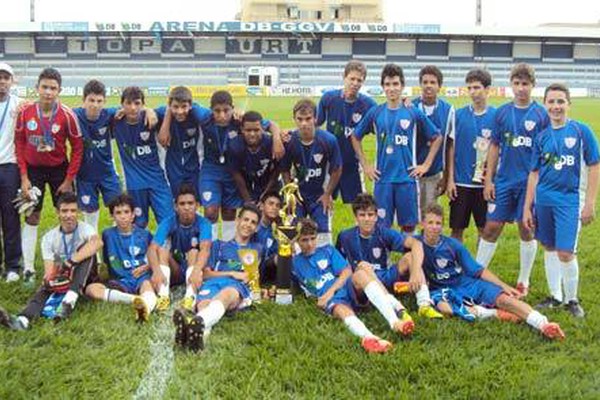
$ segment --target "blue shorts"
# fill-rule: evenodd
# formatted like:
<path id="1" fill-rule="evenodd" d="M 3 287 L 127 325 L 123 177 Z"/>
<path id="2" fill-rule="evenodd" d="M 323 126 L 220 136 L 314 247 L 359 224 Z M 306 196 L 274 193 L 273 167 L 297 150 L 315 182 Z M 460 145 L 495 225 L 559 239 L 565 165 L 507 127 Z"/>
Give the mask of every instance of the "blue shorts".
<path id="1" fill-rule="evenodd" d="M 375 274 L 380 282 L 389 290 L 387 291 L 393 291 L 393 287 L 395 282 L 402 281 L 408 281 L 410 277 L 404 276 L 400 274 L 396 265 L 392 265 L 387 268 L 376 269 L 374 270 Z"/>
<path id="2" fill-rule="evenodd" d="M 501 295 L 503 291 L 501 287 L 493 283 L 479 279 L 466 276 L 463 276 L 460 283 L 457 285 L 446 288 L 442 287 L 431 291 L 431 297 L 434 298 L 439 296 L 441 291 L 445 289 L 450 289 L 453 293 L 455 298 L 459 301 L 469 301 L 473 303 L 486 306 L 495 307 L 497 298 Z"/>
<path id="3" fill-rule="evenodd" d="M 76 179 L 76 190 L 78 198 L 78 204 L 81 211 L 89 213 L 96 212 L 99 208 L 99 194 L 102 193 L 103 201 L 106 206 L 114 198 L 121 194 L 122 190 L 118 176 L 115 174 L 113 175 L 104 176 L 100 181 L 94 182 L 85 181 L 80 179 Z"/>
<path id="4" fill-rule="evenodd" d="M 544 247 L 568 252 L 575 253 L 577 248 L 578 237 L 581 225 L 580 218 L 580 208 L 576 206 L 575 207 L 559 206 L 544 206 L 535 204 L 535 233 L 536 239 L 540 241 Z"/>
<path id="5" fill-rule="evenodd" d="M 238 309 L 245 308 L 251 304 L 251 293 L 247 285 L 240 281 L 230 277 L 216 277 L 205 280 L 198 292 L 196 299 L 198 301 L 213 299 L 218 293 L 227 288 L 232 288 L 236 290 L 240 296 L 241 300 Z"/>
<path id="6" fill-rule="evenodd" d="M 378 183 L 376 182 L 374 186 L 374 196 L 377 202 L 379 221 L 386 227 L 390 228 L 393 224 L 395 215 L 399 226 L 416 226 L 419 222 L 420 218 L 419 213 L 420 212 L 418 186 L 417 182 L 403 183 Z"/>
<path id="7" fill-rule="evenodd" d="M 178 286 L 186 283 L 186 275 L 188 267 L 187 260 L 184 256 L 184 259 L 179 262 L 178 263 L 178 268 L 174 274 L 172 270 L 171 272 L 170 286 Z"/>
<path id="8" fill-rule="evenodd" d="M 133 277 L 116 279 L 112 279 L 107 282 L 105 286 L 111 289 L 115 289 L 125 293 L 134 294 L 139 294 L 141 286 L 145 281 L 149 280 L 151 276 L 149 272 L 148 272 L 137 278 Z"/>
<path id="9" fill-rule="evenodd" d="M 325 212 L 321 203 L 317 202 L 311 202 L 305 201 L 305 204 L 300 204 L 297 210 L 297 214 L 298 218 L 310 217 L 313 221 L 317 223 L 318 227 L 317 232 L 320 233 L 326 233 L 331 232 L 331 218 L 329 214 Z"/>
<path id="10" fill-rule="evenodd" d="M 362 174 L 359 169 L 359 165 L 356 161 L 352 163 L 348 162 L 344 162 L 341 177 L 339 182 L 333 193 L 333 198 L 336 199 L 340 193 L 344 204 L 350 204 L 356 199 L 357 195 L 366 191 Z"/>
<path id="11" fill-rule="evenodd" d="M 235 183 L 229 174 L 226 176 L 213 177 L 200 173 L 199 184 L 200 200 L 203 207 L 216 206 L 231 209 L 235 209 L 240 207 L 243 205 L 243 201 L 237 190 Z"/>
<path id="12" fill-rule="evenodd" d="M 168 179 L 171 192 L 173 199 L 176 199 L 178 193 L 180 188 L 183 184 L 187 184 L 191 185 L 194 189 L 197 200 L 199 191 L 198 189 L 199 181 L 199 174 L 197 173 L 195 174 L 179 175 L 167 174 Z"/>
<path id="13" fill-rule="evenodd" d="M 148 224 L 150 206 L 152 209 L 157 223 L 160 223 L 164 219 L 174 214 L 173 199 L 170 191 L 167 185 L 159 184 L 151 189 L 128 190 L 128 193 L 133 199 L 135 207 L 134 212 L 136 217 L 135 222 L 139 227 L 145 228 Z"/>
<path id="14" fill-rule="evenodd" d="M 356 291 L 352 283 L 352 279 L 348 279 L 345 284 L 345 285 L 338 289 L 326 305 L 325 312 L 332 315 L 335 306 L 340 305 L 340 304 L 345 305 L 355 311 L 360 307 L 359 300 L 358 302 Z"/>
<path id="15" fill-rule="evenodd" d="M 516 221 L 521 222 L 523 215 L 523 210 L 526 193 L 526 182 L 521 186 L 510 188 L 500 187 L 496 187 L 495 200 L 488 202 L 486 220 L 488 220 L 511 223 Z"/>

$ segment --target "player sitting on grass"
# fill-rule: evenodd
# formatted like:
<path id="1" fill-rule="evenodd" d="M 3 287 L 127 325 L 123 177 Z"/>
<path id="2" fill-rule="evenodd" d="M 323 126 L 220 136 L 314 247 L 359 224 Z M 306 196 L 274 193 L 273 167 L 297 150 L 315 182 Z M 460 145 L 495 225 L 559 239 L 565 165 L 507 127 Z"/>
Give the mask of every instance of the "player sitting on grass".
<path id="1" fill-rule="evenodd" d="M 176 327 L 175 343 L 196 353 L 204 348 L 204 334 L 209 332 L 214 325 L 220 321 L 226 311 L 241 310 L 252 304 L 251 293 L 248 285 L 249 275 L 243 265 L 261 261 L 263 252 L 261 244 L 252 240 L 258 226 L 260 218 L 260 211 L 254 205 L 244 205 L 240 210 L 236 219 L 235 234 L 234 239 L 227 242 L 219 240 L 213 242 L 208 263 L 204 271 L 204 281 L 197 294 L 197 312 L 195 316 L 183 308 L 176 309 L 173 316 L 173 321 Z"/>
<path id="2" fill-rule="evenodd" d="M 107 205 L 116 226 L 103 230 L 102 239 L 104 244 L 103 253 L 103 260 L 109 271 L 110 279 L 105 283 L 92 283 L 86 289 L 86 295 L 92 299 L 118 303 L 132 304 L 136 312 L 136 319 L 140 322 L 147 321 L 157 302 L 157 297 L 150 281 L 150 269 L 148 265 L 147 252 L 152 236 L 148 231 L 134 224 L 134 201 L 128 194 L 120 194 Z"/>
<path id="3" fill-rule="evenodd" d="M 356 226 L 342 231 L 338 236 L 336 247 L 350 263 L 356 275 L 367 275 L 376 279 L 389 290 L 393 290 L 395 282 L 410 280 L 410 287 L 416 294 L 419 315 L 428 318 L 443 318 L 432 306 L 429 290 L 422 270 L 423 256 L 423 251 L 421 243 L 413 238 L 395 230 L 377 224 L 377 204 L 372 195 L 361 192 L 352 203 L 352 207 L 356 222 Z M 394 266 L 389 264 L 389 257 L 391 252 L 402 252 L 411 251 L 401 262 Z M 390 293 L 390 300 L 395 303 L 394 308 L 399 312 L 402 308 L 400 302 Z"/>
<path id="4" fill-rule="evenodd" d="M 358 296 L 362 297 L 363 293 L 387 320 L 392 330 L 403 335 L 410 335 L 414 327 L 414 323 L 407 313 L 401 313 L 399 318 L 390 299 L 390 295 L 381 284 L 374 275 L 362 274 L 352 276 L 352 270 L 347 260 L 332 245 L 317 246 L 317 235 L 318 227 L 316 223 L 309 219 L 302 219 L 300 234 L 298 242 L 301 252 L 293 258 L 293 275 L 308 296 L 317 297 L 317 305 L 326 312 L 343 321 L 350 331 L 361 339 L 361 345 L 368 352 L 382 353 L 388 351 L 393 345 L 389 342 L 381 339 L 373 334 L 355 314 L 359 306 Z"/>
<path id="5" fill-rule="evenodd" d="M 505 312 L 516 315 L 550 339 L 563 339 L 565 336 L 558 324 L 548 321 L 547 317 L 534 310 L 527 304 L 517 299 L 519 292 L 502 281 L 494 274 L 476 262 L 464 245 L 457 240 L 441 234 L 443 226 L 443 208 L 436 204 L 430 204 L 427 208 L 422 224 L 423 234 L 415 237 L 423 242 L 425 257 L 424 266 L 425 272 L 432 290 L 432 297 L 436 300 L 438 309 L 446 315 L 457 315 L 469 320 L 475 320 L 474 315 L 463 307 L 463 301 L 469 300 L 476 304 L 499 308 L 497 316 L 503 320 L 503 316 L 512 317 Z M 470 310 L 482 316 L 483 307 L 474 307 Z"/>

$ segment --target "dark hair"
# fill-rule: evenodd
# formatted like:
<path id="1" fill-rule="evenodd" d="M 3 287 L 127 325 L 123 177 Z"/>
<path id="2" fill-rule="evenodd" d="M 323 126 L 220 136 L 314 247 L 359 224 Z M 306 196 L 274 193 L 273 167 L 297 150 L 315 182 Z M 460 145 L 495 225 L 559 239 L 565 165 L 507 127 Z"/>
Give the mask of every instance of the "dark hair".
<path id="1" fill-rule="evenodd" d="M 49 67 L 42 70 L 38 77 L 38 81 L 37 82 L 39 86 L 40 81 L 44 79 L 50 80 L 54 80 L 58 83 L 59 87 L 62 85 L 62 78 L 60 73 L 57 69 Z"/>
<path id="2" fill-rule="evenodd" d="M 261 114 L 255 111 L 249 111 L 243 114 L 241 121 L 241 125 L 243 128 L 244 123 L 247 122 L 261 122 L 263 118 Z"/>
<path id="3" fill-rule="evenodd" d="M 86 97 L 91 94 L 100 95 L 104 97 L 106 97 L 106 88 L 104 84 L 98 80 L 94 79 L 92 79 L 85 84 L 83 91 L 83 99 L 85 100 Z"/>
<path id="4" fill-rule="evenodd" d="M 480 82 L 486 89 L 490 86 L 492 82 L 492 78 L 490 73 L 486 70 L 478 68 L 471 70 L 466 74 L 465 83 Z"/>
<path id="5" fill-rule="evenodd" d="M 60 209 L 61 205 L 66 204 L 74 204 L 72 203 L 78 204 L 78 200 L 76 194 L 72 192 L 63 192 L 58 198 L 56 202 L 56 209 Z"/>
<path id="6" fill-rule="evenodd" d="M 211 95 L 210 106 L 211 109 L 217 106 L 218 105 L 228 105 L 232 107 L 233 107 L 233 100 L 231 95 L 228 91 L 221 90 L 214 92 L 212 96 Z"/>
<path id="7" fill-rule="evenodd" d="M 145 96 L 141 88 L 137 86 L 129 86 L 124 89 L 121 95 L 121 103 L 124 103 L 126 101 L 134 101 L 140 99 L 141 99 L 143 105 L 145 102 Z"/>
<path id="8" fill-rule="evenodd" d="M 534 68 L 530 65 L 525 63 L 518 63 L 512 67 L 509 80 L 511 81 L 516 78 L 530 81 L 535 86 L 535 72 Z"/>
<path id="9" fill-rule="evenodd" d="M 257 206 L 252 203 L 245 203 L 240 209 L 238 213 L 238 218 L 239 218 L 246 212 L 250 212 L 256 214 L 259 220 L 261 219 L 261 212 Z"/>
<path id="10" fill-rule="evenodd" d="M 188 183 L 183 183 L 179 188 L 175 197 L 176 204 L 179 198 L 180 197 L 186 195 L 192 195 L 197 201 L 197 195 L 195 187 L 192 184 Z"/>
<path id="11" fill-rule="evenodd" d="M 344 69 L 344 77 L 346 77 L 350 72 L 355 71 L 359 73 L 363 76 L 363 79 L 365 79 L 367 74 L 367 69 L 365 65 L 362 61 L 356 60 L 349 60 Z"/>
<path id="12" fill-rule="evenodd" d="M 443 75 L 441 71 L 437 66 L 431 65 L 426 65 L 420 70 L 419 75 L 419 83 L 422 83 L 422 80 L 424 75 L 434 75 L 436 78 L 440 87 L 443 83 Z"/>
<path id="13" fill-rule="evenodd" d="M 260 201 L 264 203 L 267 199 L 274 197 L 278 199 L 281 203 L 282 201 L 282 199 L 278 191 L 272 190 L 266 192 L 261 196 Z"/>
<path id="14" fill-rule="evenodd" d="M 312 100 L 308 98 L 303 98 L 296 102 L 296 103 L 293 108 L 293 116 L 295 117 L 297 113 L 303 114 L 312 113 L 313 116 L 316 116 L 316 105 L 313 100 Z"/>
<path id="15" fill-rule="evenodd" d="M 359 193 L 356 197 L 352 204 L 352 209 L 355 216 L 358 211 L 365 211 L 371 209 L 377 210 L 377 204 L 372 194 L 366 193 Z"/>
<path id="16" fill-rule="evenodd" d="M 547 94 L 551 91 L 560 91 L 566 94 L 567 101 L 570 103 L 571 102 L 570 93 L 570 92 L 567 86 L 561 83 L 553 83 L 547 87 L 546 88 L 544 92 L 544 101 L 546 100 Z"/>
<path id="17" fill-rule="evenodd" d="M 405 80 L 402 68 L 395 64 L 391 63 L 387 64 L 386 64 L 382 70 L 381 75 L 381 86 L 383 86 L 385 77 L 386 78 L 387 77 L 393 78 L 391 77 L 399 76 L 402 86 L 406 85 L 405 84 Z"/>
<path id="18" fill-rule="evenodd" d="M 116 197 L 111 200 L 108 204 L 109 212 L 112 215 L 116 207 L 127 206 L 129 206 L 130 209 L 133 213 L 135 206 L 134 201 L 132 197 L 128 194 L 126 193 L 122 193 Z"/>
<path id="19" fill-rule="evenodd" d="M 424 219 L 427 214 L 433 214 L 442 218 L 443 220 L 444 216 L 444 211 L 442 206 L 436 203 L 429 203 L 425 209 L 425 212 L 423 216 Z"/>
<path id="20" fill-rule="evenodd" d="M 308 218 L 303 218 L 298 221 L 298 222 L 300 226 L 300 231 L 299 236 L 316 235 L 317 235 L 318 231 L 318 226 L 316 222 Z"/>
<path id="21" fill-rule="evenodd" d="M 188 103 L 191 105 L 193 98 L 190 89 L 184 86 L 177 86 L 170 91 L 168 98 L 168 102 L 169 106 L 174 100 L 180 103 Z"/>

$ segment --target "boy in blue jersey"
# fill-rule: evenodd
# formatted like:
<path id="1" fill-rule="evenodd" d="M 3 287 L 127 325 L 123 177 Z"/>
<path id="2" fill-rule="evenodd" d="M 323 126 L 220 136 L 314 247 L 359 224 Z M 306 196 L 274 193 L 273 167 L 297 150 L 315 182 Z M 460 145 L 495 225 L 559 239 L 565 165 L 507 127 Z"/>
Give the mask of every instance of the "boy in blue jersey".
<path id="1" fill-rule="evenodd" d="M 105 283 L 92 283 L 86 289 L 86 295 L 92 299 L 118 303 L 132 304 L 136 312 L 136 319 L 140 322 L 146 322 L 157 303 L 157 297 L 150 280 L 150 269 L 147 256 L 148 249 L 152 236 L 148 231 L 134 225 L 134 205 L 133 200 L 128 194 L 120 194 L 107 205 L 114 222 L 115 226 L 104 230 L 102 234 L 103 248 L 103 260 L 109 271 L 109 280 Z"/>
<path id="2" fill-rule="evenodd" d="M 383 69 L 381 75 L 381 84 L 386 96 L 386 103 L 370 109 L 356 128 L 351 139 L 359 161 L 366 175 L 375 182 L 374 193 L 379 202 L 378 216 L 386 227 L 392 227 L 395 215 L 398 223 L 405 232 L 412 232 L 419 221 L 419 201 L 417 180 L 429 170 L 442 143 L 442 138 L 439 134 L 439 129 L 416 107 L 405 108 L 401 97 L 405 82 L 402 69 L 394 64 L 387 64 Z M 425 161 L 418 165 L 416 157 L 417 125 L 422 125 L 422 133 L 427 141 L 431 143 L 429 153 Z M 364 136 L 371 132 L 376 135 L 376 156 L 375 165 L 371 165 L 366 159 L 361 142 Z"/>
<path id="3" fill-rule="evenodd" d="M 473 321 L 477 317 L 484 318 L 490 314 L 502 320 L 514 321 L 516 317 L 538 330 L 546 337 L 550 339 L 564 339 L 565 335 L 558 324 L 550 322 L 545 316 L 534 310 L 530 306 L 516 298 L 520 293 L 500 280 L 497 276 L 474 260 L 464 245 L 452 238 L 442 235 L 443 223 L 443 208 L 436 204 L 431 204 L 427 209 L 422 223 L 423 229 L 423 235 L 415 236 L 418 240 L 422 241 L 425 255 L 424 266 L 425 273 L 428 279 L 436 305 L 443 314 L 459 316 L 469 321 Z M 476 305 L 467 310 L 464 305 L 465 300 Z M 487 307 L 495 307 L 499 310 L 488 310 Z"/>
<path id="4" fill-rule="evenodd" d="M 211 227 L 209 221 L 197 213 L 198 203 L 195 193 L 195 188 L 190 184 L 182 184 L 179 188 L 175 203 L 175 214 L 160 223 L 152 242 L 148 256 L 152 270 L 152 281 L 159 292 L 158 309 L 162 311 L 166 310 L 170 304 L 169 291 L 170 286 L 186 283 L 186 290 L 182 305 L 185 309 L 193 309 L 197 289 L 202 283 L 203 276 L 202 271 L 209 257 L 211 241 Z"/>
<path id="5" fill-rule="evenodd" d="M 444 192 L 447 179 L 446 173 L 447 139 L 453 135 L 455 124 L 455 109 L 451 104 L 438 97 L 443 81 L 443 74 L 437 66 L 427 65 L 419 71 L 419 82 L 421 89 L 421 96 L 412 101 L 413 105 L 421 110 L 439 130 L 442 136 L 442 144 L 430 168 L 419 180 L 421 215 L 427 205 L 437 201 L 437 197 Z M 430 143 L 419 131 L 417 137 L 417 164 L 424 163 L 429 153 Z"/>
<path id="6" fill-rule="evenodd" d="M 260 220 L 260 212 L 253 204 L 247 204 L 241 208 L 236 219 L 235 237 L 227 242 L 219 240 L 214 241 L 210 253 L 210 258 L 204 270 L 204 281 L 197 295 L 197 311 L 195 315 L 181 308 L 176 309 L 173 316 L 173 321 L 176 327 L 175 343 L 196 352 L 204 349 L 204 337 L 211 329 L 224 315 L 226 311 L 240 310 L 249 306 L 252 302 L 250 289 L 248 285 L 249 273 L 244 269 L 244 265 L 260 262 L 263 256 L 262 245 L 252 241 Z"/>
<path id="7" fill-rule="evenodd" d="M 391 301 L 392 296 L 388 293 L 375 276 L 361 275 L 352 276 L 352 268 L 346 259 L 331 245 L 317 247 L 317 226 L 314 221 L 307 219 L 300 220 L 301 227 L 300 234 L 297 242 L 301 252 L 293 257 L 292 275 L 305 292 L 307 296 L 316 297 L 318 307 L 335 317 L 343 321 L 350 331 L 361 339 L 361 345 L 368 352 L 386 352 L 391 348 L 392 344 L 374 335 L 354 313 L 360 307 L 359 298 L 367 298 L 385 318 L 392 330 L 405 336 L 410 335 L 415 327 L 413 321 L 403 308 L 397 310 L 393 307 L 397 300 Z"/>
<path id="8" fill-rule="evenodd" d="M 546 250 L 544 256 L 546 275 L 551 296 L 535 308 L 552 308 L 560 306 L 564 298 L 567 308 L 575 317 L 584 318 L 584 309 L 580 306 L 577 295 L 579 278 L 578 262 L 575 254 L 581 225 L 586 225 L 592 222 L 594 218 L 600 166 L 600 159 L 596 137 L 588 126 L 568 118 L 570 106 L 570 94 L 568 88 L 561 84 L 552 84 L 545 89 L 544 102 L 549 114 L 551 125 L 535 137 L 523 217 L 523 223 L 535 232 L 536 237 Z M 535 197 L 535 219 L 531 211 Z"/>
<path id="9" fill-rule="evenodd" d="M 429 292 L 422 269 L 423 255 L 422 244 L 409 236 L 397 231 L 377 225 L 377 205 L 372 195 L 361 192 L 351 206 L 356 220 L 356 226 L 340 232 L 337 239 L 336 247 L 349 262 L 354 272 L 355 279 L 367 276 L 371 277 L 382 284 L 388 291 L 393 291 L 395 282 L 410 280 L 410 289 L 416 293 L 417 303 L 419 307 L 419 315 L 428 318 L 443 318 L 432 306 Z M 405 252 L 410 251 L 409 255 L 396 265 L 390 265 L 390 259 L 391 252 Z M 390 298 L 397 312 L 404 308 L 396 298 L 390 294 Z"/>
<path id="10" fill-rule="evenodd" d="M 331 229 L 331 216 L 333 212 L 333 192 L 339 182 L 342 172 L 342 161 L 338 143 L 334 135 L 315 127 L 316 107 L 313 101 L 309 99 L 302 99 L 297 102 L 293 109 L 293 117 L 298 129 L 290 133 L 290 139 L 286 146 L 286 151 L 281 167 L 283 180 L 286 184 L 292 181 L 291 168 L 294 167 L 295 177 L 298 181 L 300 194 L 303 200 L 298 209 L 298 217 L 309 217 L 316 222 L 319 228 L 319 244 L 332 244 Z"/>
<path id="11" fill-rule="evenodd" d="M 261 211 L 261 218 L 254 240 L 262 244 L 264 251 L 264 257 L 260 266 L 260 284 L 262 288 L 267 288 L 275 283 L 276 279 L 276 272 L 275 257 L 278 252 L 278 242 L 274 236 L 272 224 L 279 222 L 279 212 L 281 208 L 282 201 L 278 192 L 274 191 L 268 191 L 261 197 L 259 206 Z"/>
<path id="12" fill-rule="evenodd" d="M 239 193 L 243 201 L 258 203 L 263 195 L 270 190 L 277 189 L 279 173 L 278 163 L 273 158 L 273 137 L 264 133 L 262 126 L 263 117 L 258 113 L 251 110 L 243 114 L 241 121 L 241 134 L 234 138 L 231 142 L 226 156 L 229 169 Z"/>
<path id="13" fill-rule="evenodd" d="M 123 166 L 127 191 L 134 200 L 136 220 L 136 224 L 141 227 L 146 227 L 148 223 L 149 211 L 151 207 L 158 223 L 173 214 L 173 200 L 165 176 L 159 160 L 159 151 L 154 130 L 146 128 L 142 108 L 144 104 L 144 94 L 139 87 L 132 86 L 124 89 L 121 96 L 121 103 L 126 117 L 114 123 L 114 133 Z"/>
<path id="14" fill-rule="evenodd" d="M 366 66 L 361 61 L 351 60 L 345 65 L 343 81 L 343 89 L 330 90 L 323 94 L 318 104 L 317 115 L 317 126 L 321 126 L 324 122 L 327 131 L 332 133 L 336 136 L 341 153 L 343 164 L 343 168 L 340 181 L 333 194 L 334 199 L 341 192 L 342 201 L 347 204 L 352 203 L 358 194 L 365 191 L 364 180 L 360 170 L 358 160 L 350 139 L 356 126 L 369 109 L 377 105 L 373 99 L 359 92 L 366 78 L 367 72 Z"/>
<path id="15" fill-rule="evenodd" d="M 467 73 L 465 80 L 472 103 L 456 111 L 455 131 L 449 136 L 448 147 L 447 178 L 447 194 L 450 200 L 450 220 L 451 236 L 462 242 L 464 229 L 468 228 L 472 214 L 481 237 L 486 219 L 487 203 L 483 196 L 483 186 L 485 163 L 495 121 L 496 108 L 487 105 L 487 100 L 492 80 L 490 73 L 482 69 L 473 69 Z"/>
<path id="16" fill-rule="evenodd" d="M 477 261 L 487 268 L 497 247 L 497 240 L 501 233 L 505 224 L 517 221 L 521 240 L 520 245 L 520 270 L 516 288 L 525 296 L 528 292 L 529 281 L 537 250 L 537 243 L 534 239 L 533 232 L 522 223 L 522 214 L 534 138 L 549 125 L 549 121 L 545 108 L 531 99 L 531 92 L 535 84 L 535 70 L 527 64 L 517 64 L 511 70 L 510 79 L 514 100 L 499 107 L 496 113 L 496 121 L 491 137 L 491 143 L 488 151 L 484 195 L 485 200 L 489 202 L 484 230 L 478 246 Z"/>

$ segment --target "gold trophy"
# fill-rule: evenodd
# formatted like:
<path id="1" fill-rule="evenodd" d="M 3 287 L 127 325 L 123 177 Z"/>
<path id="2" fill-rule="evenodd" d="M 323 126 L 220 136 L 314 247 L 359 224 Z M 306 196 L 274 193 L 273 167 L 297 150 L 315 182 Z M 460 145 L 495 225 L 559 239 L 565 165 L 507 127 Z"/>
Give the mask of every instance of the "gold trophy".
<path id="1" fill-rule="evenodd" d="M 248 285 L 250 289 L 253 302 L 260 302 L 261 298 L 261 293 L 259 281 L 259 261 L 258 252 L 254 249 L 239 249 L 238 252 L 239 259 L 244 269 L 244 271 L 248 273 L 249 278 Z"/>
<path id="2" fill-rule="evenodd" d="M 283 200 L 283 204 L 279 212 L 280 219 L 279 224 L 275 223 L 273 225 L 275 239 L 278 241 L 278 251 L 276 277 L 276 287 L 275 302 L 278 304 L 291 304 L 293 301 L 293 296 L 291 288 L 291 279 L 293 248 L 293 243 L 298 237 L 300 228 L 296 222 L 296 210 L 297 202 L 303 200 L 300 194 L 297 180 L 286 184 L 280 191 Z"/>
<path id="3" fill-rule="evenodd" d="M 485 164 L 489 147 L 490 140 L 484 137 L 478 136 L 475 141 L 473 146 L 476 151 L 476 156 L 475 169 L 472 181 L 478 183 L 482 183 L 484 174 Z"/>

